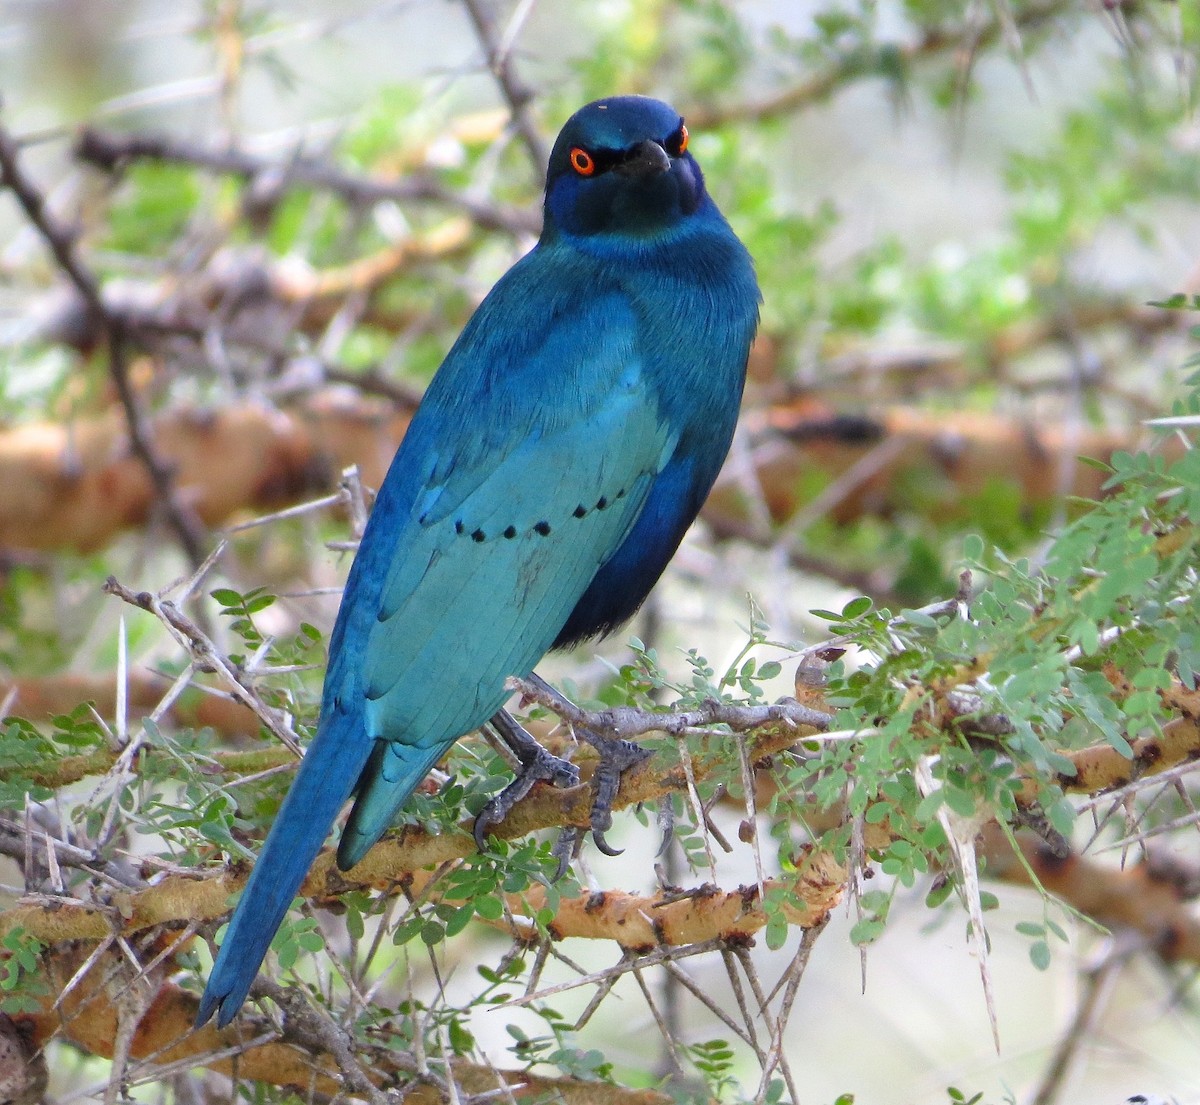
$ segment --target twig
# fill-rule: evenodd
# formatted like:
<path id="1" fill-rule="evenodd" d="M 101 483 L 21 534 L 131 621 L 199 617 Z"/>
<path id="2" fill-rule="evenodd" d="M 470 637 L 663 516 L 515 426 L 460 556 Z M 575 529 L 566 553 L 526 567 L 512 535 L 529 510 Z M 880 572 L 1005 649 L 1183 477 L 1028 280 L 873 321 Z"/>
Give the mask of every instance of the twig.
<path id="1" fill-rule="evenodd" d="M 109 372 L 124 412 L 133 451 L 147 470 L 171 526 L 192 563 L 199 564 L 204 560 L 205 532 L 196 515 L 176 497 L 171 471 L 158 457 L 131 381 L 126 353 L 126 331 L 121 319 L 107 311 L 97 279 L 77 256 L 72 235 L 58 223 L 48 210 L 42 193 L 21 168 L 18 145 L 6 129 L 0 126 L 0 183 L 9 189 L 50 250 L 56 262 L 83 298 L 92 323 L 104 333 L 109 355 Z"/>
<path id="2" fill-rule="evenodd" d="M 1030 1105 L 1053 1105 L 1058 1100 L 1079 1053 L 1092 1037 L 1095 1023 L 1111 996 L 1113 988 L 1132 955 L 1144 945 L 1143 941 L 1124 938 L 1110 942 L 1100 961 L 1086 968 L 1082 973 L 1082 989 L 1071 1021 L 1055 1048 L 1036 1092 Z"/>
<path id="3" fill-rule="evenodd" d="M 87 127 L 80 133 L 74 152 L 79 160 L 113 173 L 129 161 L 146 160 L 183 164 L 213 172 L 241 177 L 250 182 L 270 178 L 277 188 L 314 187 L 331 192 L 353 206 L 370 206 L 386 202 L 433 202 L 460 210 L 481 228 L 517 235 L 536 233 L 540 226 L 540 215 L 480 200 L 451 190 L 429 174 L 416 174 L 397 181 L 377 180 L 344 172 L 323 161 L 299 155 L 285 161 L 270 160 L 238 149 L 212 150 L 164 135 L 133 134 L 121 135 Z"/>
<path id="4" fill-rule="evenodd" d="M 799 1100 L 796 1084 L 783 1045 L 783 1035 L 790 1017 L 799 986 L 808 964 L 815 941 L 828 923 L 828 915 L 815 925 L 801 933 L 800 945 L 793 959 L 777 983 L 771 999 L 783 985 L 783 993 L 772 1036 L 768 1061 L 763 1064 L 756 1104 L 764 1102 L 770 1086 L 770 1074 L 778 1065 L 793 1101 Z"/>
<path id="5" fill-rule="evenodd" d="M 116 595 L 128 603 L 153 614 L 160 619 L 180 645 L 190 654 L 198 670 L 217 673 L 229 684 L 237 699 L 250 707 L 272 734 L 297 755 L 301 755 L 295 736 L 284 722 L 280 711 L 267 705 L 255 689 L 242 678 L 207 636 L 171 602 L 144 591 L 135 593 L 110 575 L 102 588 L 105 593 Z"/>
<path id="6" fill-rule="evenodd" d="M 512 677 L 505 685 L 528 700 L 543 706 L 571 725 L 599 734 L 627 739 L 652 732 L 678 736 L 697 728 L 723 724 L 735 732 L 744 732 L 774 723 L 792 727 L 810 727 L 824 733 L 832 722 L 832 715 L 789 700 L 762 706 L 740 706 L 709 699 L 693 710 L 662 713 L 630 707 L 617 707 L 595 712 L 582 710 L 544 682 Z"/>
<path id="7" fill-rule="evenodd" d="M 663 964 L 666 975 L 687 991 L 717 1019 L 754 1051 L 759 1063 L 765 1063 L 767 1056 L 757 1044 L 753 1028 L 753 1017 L 745 1018 L 744 1025 L 739 1025 L 730 1012 L 724 1007 L 724 1003 L 697 983 L 680 967 L 671 959 L 667 959 Z"/>
<path id="8" fill-rule="evenodd" d="M 374 1105 L 388 1105 L 389 1099 L 370 1078 L 359 1060 L 351 1040 L 326 1014 L 309 1003 L 298 989 L 284 988 L 261 978 L 254 984 L 254 993 L 270 996 L 285 1013 L 284 1029 L 282 1038 L 318 1052 L 323 1051 L 332 1057 L 339 1068 L 347 1089 L 361 1093 Z"/>
<path id="9" fill-rule="evenodd" d="M 726 945 L 720 938 L 700 943 L 674 947 L 659 948 L 639 956 L 630 956 L 625 951 L 614 965 L 573 980 L 550 986 L 534 993 L 526 993 L 500 1004 L 496 1008 L 504 1008 L 529 1005 L 582 986 L 603 983 L 611 977 L 659 963 L 676 960 L 720 950 Z"/>
<path id="10" fill-rule="evenodd" d="M 117 887 L 140 888 L 146 884 L 133 873 L 129 867 L 104 859 L 96 853 L 69 843 L 41 830 L 29 830 L 38 845 L 53 850 L 55 861 L 62 866 L 85 871 Z M 6 817 L 0 817 L 0 853 L 21 862 L 25 855 L 25 828 Z"/>
<path id="11" fill-rule="evenodd" d="M 511 43 L 500 39 L 489 3 L 484 0 L 462 0 L 485 53 L 488 67 L 498 84 L 511 113 L 512 125 L 528 152 L 536 173 L 540 175 L 548 163 L 548 154 L 541 136 L 530 115 L 529 106 L 534 98 L 534 93 L 518 76 L 512 64 Z M 518 26 L 523 17 L 524 4 L 513 17 L 514 24 Z M 511 34 L 504 39 L 511 39 Z"/>
<path id="12" fill-rule="evenodd" d="M 822 101 L 841 86 L 855 79 L 878 76 L 883 72 L 902 72 L 914 63 L 938 55 L 958 52 L 968 46 L 974 54 L 996 41 L 1006 30 L 1005 19 L 995 18 L 980 27 L 938 27 L 927 30 L 918 41 L 897 47 L 887 46 L 888 59 L 884 66 L 883 47 L 875 46 L 876 54 L 865 56 L 863 51 L 850 51 L 820 71 L 763 99 L 719 107 L 695 107 L 685 113 L 689 123 L 698 128 L 707 128 L 737 122 L 756 122 L 788 114 Z M 1012 26 L 1028 31 L 1036 30 L 1059 15 L 1069 13 L 1074 6 L 1070 0 L 1048 0 L 1043 4 L 1025 7 L 1013 20 Z"/>

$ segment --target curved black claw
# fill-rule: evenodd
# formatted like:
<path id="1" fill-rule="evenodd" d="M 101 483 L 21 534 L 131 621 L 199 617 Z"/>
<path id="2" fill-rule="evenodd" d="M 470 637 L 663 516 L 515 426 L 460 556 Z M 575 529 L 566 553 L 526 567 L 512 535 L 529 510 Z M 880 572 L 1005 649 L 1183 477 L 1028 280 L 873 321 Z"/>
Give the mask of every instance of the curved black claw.
<path id="1" fill-rule="evenodd" d="M 502 709 L 492 718 L 490 723 L 519 761 L 521 768 L 511 783 L 487 803 L 475 820 L 473 835 L 478 848 L 484 851 L 488 831 L 503 820 L 517 803 L 529 793 L 537 782 L 544 781 L 559 787 L 570 787 L 579 783 L 579 771 L 575 765 L 548 752 L 514 719 Z"/>
<path id="2" fill-rule="evenodd" d="M 657 811 L 657 818 L 659 827 L 662 834 L 660 846 L 655 857 L 663 856 L 674 838 L 675 826 L 675 813 L 673 803 L 669 794 L 658 802 Z"/>
<path id="3" fill-rule="evenodd" d="M 612 826 L 612 804 L 618 793 L 621 778 L 624 772 L 649 757 L 652 753 L 635 743 L 627 740 L 603 737 L 597 734 L 580 730 L 578 734 L 595 747 L 599 755 L 599 762 L 593 777 L 594 796 L 590 814 L 590 825 L 593 839 L 597 848 L 605 855 L 614 856 L 621 854 L 621 850 L 612 848 L 605 839 L 604 834 Z"/>
<path id="4" fill-rule="evenodd" d="M 571 862 L 579 853 L 582 837 L 582 832 L 577 826 L 567 826 L 561 830 L 551 850 L 551 856 L 557 859 L 557 865 L 553 878 L 555 882 L 562 878 L 568 869 Z"/>

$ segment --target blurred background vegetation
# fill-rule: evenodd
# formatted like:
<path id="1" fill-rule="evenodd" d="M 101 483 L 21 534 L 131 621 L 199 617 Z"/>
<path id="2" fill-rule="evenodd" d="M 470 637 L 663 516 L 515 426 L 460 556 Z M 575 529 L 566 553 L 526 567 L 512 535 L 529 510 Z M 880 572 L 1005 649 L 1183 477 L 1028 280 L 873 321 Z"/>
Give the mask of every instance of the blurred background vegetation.
<path id="1" fill-rule="evenodd" d="M 286 782 L 275 741 L 221 680 L 231 672 L 253 703 L 303 728 L 312 721 L 324 650 L 355 529 L 423 388 L 467 317 L 498 276 L 536 240 L 544 156 L 557 127 L 584 101 L 619 92 L 667 98 L 686 117 L 709 187 L 756 259 L 765 302 L 740 431 L 719 487 L 656 596 L 628 631 L 544 669 L 586 702 L 706 694 L 752 638 L 759 671 L 737 668 L 753 698 L 791 693 L 796 649 L 862 625 L 856 595 L 891 613 L 953 597 L 967 553 L 985 573 L 1027 555 L 1035 568 L 1112 473 L 1081 461 L 1152 448 L 1169 458 L 1191 447 L 1182 435 L 1164 445 L 1144 425 L 1187 397 L 1182 366 L 1196 348 L 1189 313 L 1149 305 L 1200 291 L 1200 125 L 1195 114 L 1200 11 L 1191 0 L 563 0 L 53 1 L 0 3 L 0 83 L 5 185 L 0 196 L 0 672 L 7 723 L 0 758 L 23 768 L 0 777 L 0 899 L 100 893 L 103 858 L 118 886 L 142 888 L 179 869 L 249 858 Z M 1167 952 L 1151 922 L 1126 924 L 1059 889 L 1110 934 L 1024 890 L 992 886 L 991 969 L 1002 1049 L 997 1053 L 960 913 L 927 911 L 921 863 L 881 872 L 889 905 L 837 911 L 778 1023 L 788 1077 L 769 1071 L 667 972 L 640 982 L 659 994 L 659 1028 L 630 977 L 578 1033 L 569 1030 L 589 1002 L 575 991 L 533 1012 L 499 1008 L 475 968 L 498 969 L 509 944 L 473 925 L 441 951 L 438 970 L 411 944 L 366 955 L 402 1030 L 373 1007 L 338 1008 L 362 1038 L 410 1049 L 425 1031 L 449 1051 L 512 1070 L 531 1060 L 599 1095 L 598 1077 L 700 1099 L 834 1101 L 841 1093 L 884 1104 L 948 1099 L 1116 1102 L 1141 1091 L 1200 1101 L 1199 1028 L 1188 987 L 1198 959 Z M 41 969 L 12 918 L 5 927 L 7 1011 L 48 1039 L 51 1099 L 223 1100 L 229 1080 L 181 1058 L 165 1073 L 121 1033 L 140 1018 L 123 996 L 103 1048 L 58 1025 L 23 989 Z M 1179 831 L 1104 855 L 1130 877 L 1111 892 L 1148 904 L 1169 867 L 1183 916 L 1200 881 L 1183 774 L 1158 818 Z M 170 595 L 229 666 L 213 675 L 163 624 L 101 589 L 110 575 L 130 590 Z M 648 891 L 656 836 L 626 813 L 627 856 L 589 860 L 594 887 Z M 346 917 L 310 914 L 285 933 L 305 979 L 332 993 L 321 936 L 344 955 Z M 666 859 L 668 882 L 754 882 L 746 848 L 709 870 L 699 831 Z M 553 981 L 609 964 L 614 955 L 568 942 Z M 795 934 L 757 948 L 765 989 L 798 952 Z M 420 824 L 453 823 L 463 791 L 417 797 Z M 725 965 L 691 962 L 692 984 L 731 1005 Z M 457 769 L 470 802 L 499 769 L 469 752 Z M 81 851 L 47 872 L 29 825 Z M 440 938 L 457 919 L 409 911 L 404 935 Z M 200 941 L 165 958 L 196 981 L 208 960 Z M 245 789 L 218 779 L 231 749 L 249 756 L 237 773 L 268 776 Z M 141 963 L 166 947 L 169 926 L 139 933 Z M 507 861 L 536 880 L 540 857 L 515 845 Z M 888 919 L 859 966 L 863 917 Z M 350 927 L 375 931 L 365 894 L 357 892 Z M 1171 637 L 1171 665 L 1196 644 L 1189 627 Z M 54 778 L 45 765 L 60 756 L 93 761 Z M 1181 562 L 1172 577 L 1185 591 L 1196 564 Z M 682 1049 L 663 1049 L 663 1019 Z M 201 581 L 180 588 L 215 550 Z"/>

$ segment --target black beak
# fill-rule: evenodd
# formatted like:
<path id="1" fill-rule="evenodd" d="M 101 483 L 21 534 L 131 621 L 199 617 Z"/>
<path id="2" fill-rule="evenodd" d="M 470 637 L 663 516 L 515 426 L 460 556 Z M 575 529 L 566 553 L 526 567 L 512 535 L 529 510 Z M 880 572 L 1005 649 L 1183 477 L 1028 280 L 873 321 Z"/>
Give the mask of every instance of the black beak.
<path id="1" fill-rule="evenodd" d="M 670 170 L 671 159 L 660 144 L 652 140 L 644 140 L 629 150 L 624 160 L 615 166 L 615 171 L 624 176 L 640 178 L 653 178 Z"/>

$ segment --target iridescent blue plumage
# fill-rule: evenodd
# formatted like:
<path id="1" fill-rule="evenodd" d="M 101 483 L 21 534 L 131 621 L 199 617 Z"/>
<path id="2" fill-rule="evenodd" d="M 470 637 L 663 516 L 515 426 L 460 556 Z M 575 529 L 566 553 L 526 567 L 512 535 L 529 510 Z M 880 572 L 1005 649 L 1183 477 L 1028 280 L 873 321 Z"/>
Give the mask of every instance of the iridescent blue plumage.
<path id="1" fill-rule="evenodd" d="M 379 839 L 418 783 L 454 740 L 489 720 L 503 705 L 507 676 L 526 675 L 547 651 L 606 632 L 633 615 L 661 574 L 710 489 L 732 439 L 758 307 L 758 291 L 749 257 L 710 198 L 678 114 L 658 100 L 621 96 L 587 105 L 566 123 L 549 158 L 543 232 L 537 246 L 502 278 L 472 317 L 430 386 L 384 481 L 351 570 L 333 634 L 319 726 L 234 915 L 202 1000 L 198 1019 L 227 1023 L 241 1007 L 270 941 L 339 811 L 353 794 L 356 799 L 338 849 L 339 866 L 349 868 Z"/>

